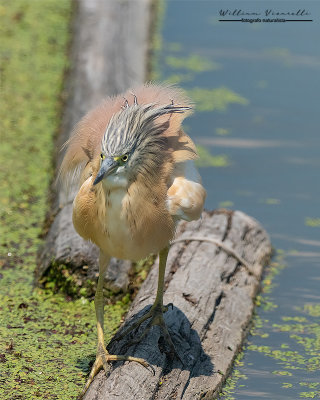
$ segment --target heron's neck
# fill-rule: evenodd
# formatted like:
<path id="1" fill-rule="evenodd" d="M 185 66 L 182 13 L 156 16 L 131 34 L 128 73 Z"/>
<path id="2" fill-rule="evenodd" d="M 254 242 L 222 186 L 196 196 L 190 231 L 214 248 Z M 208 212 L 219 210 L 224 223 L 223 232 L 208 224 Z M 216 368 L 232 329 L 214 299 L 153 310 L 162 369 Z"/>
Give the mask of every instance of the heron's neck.
<path id="1" fill-rule="evenodd" d="M 108 191 L 118 189 L 126 189 L 128 186 L 128 181 L 127 177 L 123 174 L 113 174 L 102 180 L 102 185 L 105 191 Z"/>

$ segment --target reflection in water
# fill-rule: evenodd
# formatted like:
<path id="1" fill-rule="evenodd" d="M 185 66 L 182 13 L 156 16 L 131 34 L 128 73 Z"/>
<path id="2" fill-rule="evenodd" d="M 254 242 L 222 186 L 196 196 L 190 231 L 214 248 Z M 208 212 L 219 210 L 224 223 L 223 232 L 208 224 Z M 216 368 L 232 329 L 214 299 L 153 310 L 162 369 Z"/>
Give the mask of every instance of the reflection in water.
<path id="1" fill-rule="evenodd" d="M 316 246 L 319 247 L 320 245 L 320 240 L 313 240 L 296 237 L 292 237 L 288 235 L 278 234 L 274 233 L 273 236 L 275 238 L 287 241 L 289 241 L 297 243 L 304 245 L 312 246 Z"/>
<path id="2" fill-rule="evenodd" d="M 198 137 L 197 142 L 204 145 L 224 147 L 247 148 L 257 148 L 280 147 L 294 147 L 301 146 L 301 143 L 292 141 L 263 140 L 248 139 L 228 138 L 224 139 L 216 138 Z"/>
<path id="3" fill-rule="evenodd" d="M 222 61 L 224 59 L 231 59 L 260 62 L 269 62 L 271 61 L 279 63 L 286 67 L 302 66 L 308 68 L 314 68 L 316 69 L 320 67 L 320 57 L 312 54 L 293 54 L 288 49 L 282 48 L 268 48 L 261 50 L 251 51 L 245 48 L 238 48 L 232 47 L 227 50 L 225 49 L 208 49 L 205 54 Z"/>
<path id="4" fill-rule="evenodd" d="M 293 158 L 292 157 L 288 157 L 287 159 L 286 157 L 286 162 L 293 164 L 300 165 L 310 165 L 316 167 L 320 167 L 320 162 L 319 158 L 315 159 L 311 159 L 307 157 L 305 158 L 301 158 L 297 157 Z"/>
<path id="5" fill-rule="evenodd" d="M 320 36 L 320 25 L 316 17 L 320 15 L 320 4 L 306 0 L 302 6 L 310 11 L 315 22 L 309 23 L 248 24 L 238 23 L 219 23 L 219 8 L 225 8 L 225 2 L 182 2 L 168 2 L 162 30 L 163 47 L 157 58 L 162 81 L 169 78 L 183 86 L 197 104 L 196 113 L 188 120 L 188 132 L 202 150 L 203 160 L 216 156 L 218 147 L 229 162 L 224 168 L 216 168 L 213 163 L 202 161 L 201 174 L 208 193 L 206 208 L 212 209 L 222 204 L 245 212 L 259 220 L 271 235 L 273 245 L 286 260 L 287 267 L 278 271 L 275 263 L 271 268 L 273 277 L 265 281 L 265 289 L 269 290 L 268 298 L 264 294 L 260 300 L 262 305 L 255 320 L 256 328 L 248 340 L 243 363 L 239 368 L 233 396 L 238 400 L 266 398 L 273 399 L 320 398 L 320 298 L 319 294 L 320 266 L 319 238 L 320 234 L 320 187 L 319 183 L 320 169 L 319 151 L 320 143 L 318 123 L 319 107 L 319 81 L 320 49 L 315 38 Z M 240 3 L 242 9 L 254 10 L 261 7 L 261 1 L 244 1 Z M 296 2 L 277 2 L 277 8 L 287 12 L 296 7 Z M 229 1 L 228 9 L 237 8 L 240 4 Z M 192 70 L 184 67 L 181 60 L 186 64 L 192 60 Z"/>

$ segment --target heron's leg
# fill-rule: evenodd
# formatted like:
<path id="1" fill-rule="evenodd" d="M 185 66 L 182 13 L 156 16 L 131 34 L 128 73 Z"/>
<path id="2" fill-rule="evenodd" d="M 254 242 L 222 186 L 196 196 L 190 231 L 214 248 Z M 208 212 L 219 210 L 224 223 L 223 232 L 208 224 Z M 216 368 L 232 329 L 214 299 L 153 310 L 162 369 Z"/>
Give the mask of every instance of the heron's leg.
<path id="1" fill-rule="evenodd" d="M 151 367 L 153 371 L 153 369 L 146 361 L 140 358 L 132 357 L 128 356 L 114 355 L 109 354 L 105 347 L 104 338 L 104 309 L 103 290 L 104 278 L 106 270 L 110 260 L 110 258 L 100 252 L 99 265 L 99 275 L 96 293 L 94 301 L 97 321 L 97 325 L 98 343 L 97 350 L 96 359 L 93 365 L 87 381 L 83 390 L 80 396 L 81 399 L 87 390 L 92 382 L 96 374 L 103 368 L 106 374 L 109 372 L 110 368 L 108 362 L 113 361 L 135 361 L 141 364 L 146 368 Z"/>
<path id="2" fill-rule="evenodd" d="M 164 307 L 163 303 L 164 281 L 165 271 L 169 247 L 165 247 L 159 254 L 159 268 L 158 285 L 156 297 L 154 303 L 150 309 L 140 318 L 128 328 L 120 335 L 115 337 L 116 340 L 120 340 L 130 332 L 139 327 L 142 323 L 148 319 L 150 319 L 146 327 L 140 336 L 136 339 L 130 342 L 130 344 L 135 344 L 141 341 L 143 337 L 147 335 L 150 330 L 154 325 L 158 325 L 161 329 L 166 340 L 169 344 L 171 349 L 171 353 L 177 354 L 172 341 L 166 325 L 164 320 L 163 313 L 167 311 L 169 305 L 165 306 Z"/>
<path id="3" fill-rule="evenodd" d="M 165 312 L 167 308 L 168 307 L 164 307 L 163 304 L 164 281 L 165 272 L 167 260 L 169 249 L 169 247 L 167 247 L 160 251 L 159 256 L 159 268 L 158 285 L 156 297 L 155 301 L 152 307 L 156 308 L 159 307 L 162 311 L 163 307 Z"/>

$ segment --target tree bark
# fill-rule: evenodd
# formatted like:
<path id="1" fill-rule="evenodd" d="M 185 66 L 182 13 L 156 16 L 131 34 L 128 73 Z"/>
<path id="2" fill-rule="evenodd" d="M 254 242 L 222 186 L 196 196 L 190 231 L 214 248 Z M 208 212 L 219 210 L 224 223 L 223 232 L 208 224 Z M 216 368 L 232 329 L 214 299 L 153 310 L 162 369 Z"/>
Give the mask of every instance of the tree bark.
<path id="1" fill-rule="evenodd" d="M 271 255 L 271 245 L 268 235 L 258 222 L 239 211 L 217 210 L 213 212 L 204 212 L 201 220 L 187 223 L 183 222 L 179 224 L 177 237 L 170 249 L 166 271 L 164 303 L 173 303 L 174 307 L 169 309 L 165 315 L 165 320 L 183 364 L 177 359 L 171 359 L 166 353 L 166 344 L 161 336 L 159 327 L 153 327 L 149 333 L 138 345 L 128 346 L 129 339 L 139 336 L 138 332 L 131 333 L 119 342 L 113 340 L 108 347 L 110 354 L 124 354 L 144 358 L 155 367 L 155 375 L 138 364 L 131 362 L 113 364 L 107 378 L 103 372 L 99 373 L 86 394 L 84 400 L 101 400 L 124 399 L 128 400 L 175 399 L 191 400 L 216 398 L 223 383 L 229 374 L 233 361 L 240 349 L 248 329 L 254 306 L 254 298 L 258 290 L 263 267 L 268 261 Z M 153 302 L 156 293 L 158 266 L 156 262 L 133 303 L 120 332 L 134 320 L 142 315 Z"/>
<path id="2" fill-rule="evenodd" d="M 67 98 L 57 147 L 59 151 L 63 143 L 67 141 L 74 125 L 91 109 L 107 96 L 113 96 L 146 81 L 150 25 L 151 21 L 151 0 L 141 0 L 137 1 L 125 0 L 118 1 L 84 0 L 78 0 L 73 23 L 73 42 L 71 48 L 71 70 L 68 75 L 65 93 Z M 48 231 L 45 244 L 39 255 L 36 276 L 37 281 L 42 280 L 44 276 L 52 266 L 62 265 L 67 266 L 69 273 L 74 276 L 74 283 L 80 286 L 88 279 L 95 279 L 98 272 L 98 250 L 96 246 L 83 240 L 75 231 L 71 220 L 72 212 L 72 205 L 76 188 L 67 194 L 63 188 L 53 185 L 51 194 L 52 200 L 52 209 L 47 221 Z M 117 279 L 113 280 L 113 288 L 124 288 L 128 283 L 127 272 L 131 264 L 127 261 L 118 261 L 113 258 L 112 263 L 117 265 L 120 272 Z M 59 168 L 63 154 L 59 152 L 55 158 L 56 163 Z"/>

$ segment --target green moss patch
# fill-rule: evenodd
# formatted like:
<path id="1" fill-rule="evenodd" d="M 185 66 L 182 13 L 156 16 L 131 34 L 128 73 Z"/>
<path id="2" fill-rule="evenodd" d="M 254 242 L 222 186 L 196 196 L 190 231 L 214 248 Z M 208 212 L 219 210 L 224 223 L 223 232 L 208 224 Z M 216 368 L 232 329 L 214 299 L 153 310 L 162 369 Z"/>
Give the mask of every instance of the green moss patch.
<path id="1" fill-rule="evenodd" d="M 75 299 L 80 297 L 93 298 L 96 290 L 97 283 L 97 279 L 89 279 L 86 274 L 84 279 L 80 274 L 81 272 L 85 273 L 85 270 L 72 272 L 72 266 L 62 264 L 54 262 L 52 262 L 46 273 L 39 282 L 41 286 L 55 293 L 62 293 L 70 296 Z"/>

